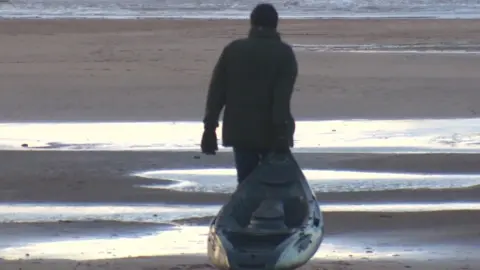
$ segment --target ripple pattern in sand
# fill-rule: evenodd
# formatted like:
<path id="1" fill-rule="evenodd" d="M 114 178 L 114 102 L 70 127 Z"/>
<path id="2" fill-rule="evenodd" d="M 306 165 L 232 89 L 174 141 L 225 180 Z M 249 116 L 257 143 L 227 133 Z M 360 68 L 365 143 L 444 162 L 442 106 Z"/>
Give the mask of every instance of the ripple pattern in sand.
<path id="1" fill-rule="evenodd" d="M 416 44 L 293 44 L 293 48 L 298 51 L 323 52 L 338 52 L 361 53 L 403 53 L 434 54 L 461 54 L 480 55 L 480 44 L 449 43 L 433 44 L 423 44 L 420 43 Z"/>

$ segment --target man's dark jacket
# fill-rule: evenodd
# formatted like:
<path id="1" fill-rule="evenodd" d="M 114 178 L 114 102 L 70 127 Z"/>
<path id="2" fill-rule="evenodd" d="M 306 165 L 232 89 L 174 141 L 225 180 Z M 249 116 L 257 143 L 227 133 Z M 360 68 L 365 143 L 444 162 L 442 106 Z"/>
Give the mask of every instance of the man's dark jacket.
<path id="1" fill-rule="evenodd" d="M 294 121 L 290 108 L 290 102 L 298 72 L 296 58 L 291 47 L 282 41 L 278 33 L 273 30 L 252 28 L 247 38 L 239 39 L 232 42 L 225 47 L 214 69 L 208 93 L 204 121 L 205 126 L 217 127 L 220 113 L 225 108 L 223 116 L 222 135 L 223 146 L 228 146 L 254 148 L 268 148 L 272 146 L 275 130 L 279 128 L 286 132 L 289 145 L 293 147 L 293 138 L 295 127 Z"/>

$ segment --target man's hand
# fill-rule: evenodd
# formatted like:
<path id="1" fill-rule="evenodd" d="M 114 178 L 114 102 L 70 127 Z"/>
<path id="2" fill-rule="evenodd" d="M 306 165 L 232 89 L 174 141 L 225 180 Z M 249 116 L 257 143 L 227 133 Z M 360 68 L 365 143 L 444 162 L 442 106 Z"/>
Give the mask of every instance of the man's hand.
<path id="1" fill-rule="evenodd" d="M 218 150 L 217 138 L 216 134 L 215 129 L 205 129 L 203 135 L 202 134 L 201 147 L 202 153 L 203 153 L 207 155 L 215 155 L 217 150 Z"/>
<path id="2" fill-rule="evenodd" d="M 276 126 L 274 129 L 274 135 L 272 147 L 272 152 L 280 154 L 288 153 L 289 151 L 289 143 L 287 138 L 286 125 L 282 125 L 280 126 Z"/>

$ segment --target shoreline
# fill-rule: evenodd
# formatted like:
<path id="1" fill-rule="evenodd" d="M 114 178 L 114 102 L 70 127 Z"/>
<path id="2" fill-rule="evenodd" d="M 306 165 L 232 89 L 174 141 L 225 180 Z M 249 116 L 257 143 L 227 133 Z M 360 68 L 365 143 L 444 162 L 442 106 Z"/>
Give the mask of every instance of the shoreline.
<path id="1" fill-rule="evenodd" d="M 39 18 L 33 18 L 29 19 L 21 18 L 4 18 L 0 17 L 0 21 L 4 21 L 10 23 L 26 21 L 30 23 L 37 22 L 41 23 L 62 22 L 78 22 L 82 23 L 99 22 L 118 22 L 131 23 L 133 24 L 137 22 L 164 23 L 169 23 L 188 24 L 194 22 L 200 22 L 204 24 L 217 24 L 219 27 L 221 22 L 227 22 L 230 24 L 241 24 L 248 27 L 249 18 L 193 18 L 170 18 L 166 17 L 150 18 L 135 18 L 137 19 L 119 18 L 112 19 L 106 18 L 49 18 L 45 19 Z M 280 15 L 278 29 L 280 30 L 284 25 L 301 24 L 313 22 L 332 23 L 336 23 L 341 22 L 354 25 L 355 21 L 370 23 L 383 23 L 387 21 L 390 23 L 406 23 L 410 22 L 419 23 L 425 22 L 431 25 L 458 23 L 480 23 L 480 18 L 441 18 L 435 19 L 423 17 L 396 17 L 376 18 L 378 17 L 364 18 L 349 17 L 341 18 L 282 18 Z M 202 25 L 196 26 L 201 27 Z"/>
<path id="2" fill-rule="evenodd" d="M 236 21 L 234 20 L 243 21 L 249 20 L 250 10 L 246 11 L 242 11 L 243 15 L 181 15 L 116 15 L 112 14 L 94 15 L 53 15 L 49 14 L 37 15 L 4 15 L 0 17 L 0 21 L 11 20 L 114 20 L 112 21 L 121 20 L 206 20 L 213 21 L 217 20 Z M 291 21 L 312 20 L 479 20 L 480 16 L 476 13 L 464 14 L 463 15 L 444 13 L 437 13 L 412 15 L 413 12 L 405 12 L 401 15 L 394 16 L 395 13 L 354 13 L 331 15 L 287 15 L 280 10 L 279 18 L 284 21 L 287 20 Z M 172 13 L 176 13 L 176 10 L 171 10 Z"/>
<path id="3" fill-rule="evenodd" d="M 15 21 L 30 20 L 47 21 L 51 20 L 70 21 L 108 21 L 112 20 L 125 21 L 218 21 L 241 22 L 249 21 L 249 17 L 239 18 L 209 17 L 205 18 L 189 17 L 146 17 L 124 18 L 93 17 L 73 17 L 45 18 L 34 17 L 30 18 L 14 17 L 0 17 L 0 21 Z M 415 20 L 416 21 L 429 21 L 433 20 L 440 21 L 478 21 L 480 18 L 435 18 L 426 16 L 422 17 L 397 17 L 393 16 L 389 17 L 357 17 L 353 16 L 339 17 L 300 17 L 296 18 L 290 17 L 282 17 L 280 14 L 279 20 L 286 23 L 291 22 L 306 21 L 342 21 L 346 20 L 348 21 L 352 20 L 365 21 L 382 21 L 386 20 L 405 21 Z"/>
<path id="4" fill-rule="evenodd" d="M 284 19 L 280 18 L 278 28 L 283 37 L 292 35 L 305 36 L 311 35 L 316 36 L 320 34 L 335 37 L 335 34 L 343 37 L 342 31 L 356 33 L 356 35 L 373 34 L 389 30 L 392 37 L 399 34 L 406 35 L 429 30 L 434 36 L 436 32 L 457 35 L 465 35 L 467 31 L 479 32 L 480 18 L 464 19 L 396 18 L 328 18 Z M 229 34 L 234 33 L 232 27 L 236 27 L 243 31 L 248 30 L 249 26 L 248 19 L 228 19 L 166 18 L 115 19 L 99 18 L 58 18 L 46 19 L 0 18 L 3 23 L 0 27 L 0 34 L 8 34 L 7 30 L 17 24 L 23 24 L 18 34 L 26 34 L 38 29 L 43 29 L 47 27 L 62 28 L 63 32 L 79 32 L 92 33 L 110 31 L 114 30 L 116 33 L 123 32 L 140 31 L 144 30 L 149 31 L 189 30 L 194 33 L 205 27 L 213 27 L 209 34 L 215 34 L 219 31 Z M 447 32 L 452 29 L 461 30 L 461 32 L 453 33 Z M 94 24 L 98 24 L 96 28 L 90 27 Z M 402 32 L 408 29 L 410 33 Z"/>

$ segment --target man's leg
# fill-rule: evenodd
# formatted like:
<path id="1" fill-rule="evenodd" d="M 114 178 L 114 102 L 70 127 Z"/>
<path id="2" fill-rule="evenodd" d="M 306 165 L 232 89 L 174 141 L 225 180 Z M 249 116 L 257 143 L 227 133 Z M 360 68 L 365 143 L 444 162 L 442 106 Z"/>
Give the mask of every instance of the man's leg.
<path id="1" fill-rule="evenodd" d="M 234 147 L 233 149 L 235 162 L 237 173 L 237 180 L 239 184 L 253 172 L 258 165 L 260 161 L 260 155 L 259 151 L 251 149 L 241 148 Z"/>

